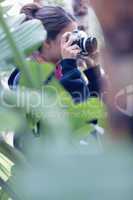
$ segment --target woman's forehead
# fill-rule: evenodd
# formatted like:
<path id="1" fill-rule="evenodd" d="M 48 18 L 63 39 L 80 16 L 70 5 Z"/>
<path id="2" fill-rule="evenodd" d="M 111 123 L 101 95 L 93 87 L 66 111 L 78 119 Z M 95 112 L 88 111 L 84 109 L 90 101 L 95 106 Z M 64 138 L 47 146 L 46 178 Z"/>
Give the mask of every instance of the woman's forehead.
<path id="1" fill-rule="evenodd" d="M 78 28 L 78 23 L 76 22 L 71 22 L 67 27 L 62 30 L 62 33 L 68 32 L 72 32 L 76 29 Z"/>

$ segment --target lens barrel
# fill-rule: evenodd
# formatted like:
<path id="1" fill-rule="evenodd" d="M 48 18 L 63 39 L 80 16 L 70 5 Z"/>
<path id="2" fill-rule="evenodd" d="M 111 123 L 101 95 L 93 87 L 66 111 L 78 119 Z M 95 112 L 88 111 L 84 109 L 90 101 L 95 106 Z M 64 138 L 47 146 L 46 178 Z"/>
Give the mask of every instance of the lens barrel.
<path id="1" fill-rule="evenodd" d="M 96 51 L 97 47 L 98 47 L 98 43 L 96 38 L 94 37 L 90 37 L 86 39 L 84 39 L 83 44 L 84 42 L 83 47 L 84 51 L 88 53 L 89 54 L 94 53 L 92 52 Z"/>

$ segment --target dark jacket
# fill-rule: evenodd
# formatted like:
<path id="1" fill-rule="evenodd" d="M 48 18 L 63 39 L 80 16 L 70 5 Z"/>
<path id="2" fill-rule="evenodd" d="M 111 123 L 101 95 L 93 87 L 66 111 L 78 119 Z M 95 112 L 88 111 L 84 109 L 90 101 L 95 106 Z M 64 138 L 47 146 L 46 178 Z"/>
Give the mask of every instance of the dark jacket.
<path id="1" fill-rule="evenodd" d="M 82 102 L 86 100 L 90 97 L 94 96 L 98 96 L 100 93 L 101 88 L 102 76 L 100 71 L 100 67 L 98 66 L 91 68 L 91 67 L 84 71 L 84 73 L 86 76 L 88 80 L 88 84 L 87 85 L 81 73 L 78 69 L 76 64 L 76 60 L 72 59 L 65 59 L 60 62 L 60 66 L 62 71 L 62 75 L 59 80 L 61 84 L 65 89 L 72 97 L 75 103 L 77 103 Z M 19 83 L 20 73 L 18 69 L 15 69 L 11 74 L 8 80 L 8 83 L 9 87 L 15 89 Z"/>

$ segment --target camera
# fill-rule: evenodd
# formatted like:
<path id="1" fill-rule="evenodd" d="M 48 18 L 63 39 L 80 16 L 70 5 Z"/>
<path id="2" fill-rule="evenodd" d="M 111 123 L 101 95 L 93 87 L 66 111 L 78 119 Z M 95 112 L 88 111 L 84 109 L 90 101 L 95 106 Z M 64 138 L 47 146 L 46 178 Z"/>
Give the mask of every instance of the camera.
<path id="1" fill-rule="evenodd" d="M 80 48 L 81 50 L 80 54 L 85 56 L 89 55 L 95 51 L 96 51 L 97 47 L 98 47 L 98 43 L 96 38 L 94 37 L 88 37 L 88 35 L 83 31 L 79 30 L 75 30 L 74 32 L 73 30 L 71 37 L 73 41 L 72 45 L 73 45 L 77 44 Z"/>

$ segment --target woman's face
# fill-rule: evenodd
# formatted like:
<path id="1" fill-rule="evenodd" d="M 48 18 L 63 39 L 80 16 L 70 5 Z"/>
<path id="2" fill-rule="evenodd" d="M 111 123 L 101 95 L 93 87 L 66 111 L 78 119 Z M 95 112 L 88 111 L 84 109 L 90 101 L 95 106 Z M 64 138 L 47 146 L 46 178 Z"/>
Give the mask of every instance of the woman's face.
<path id="1" fill-rule="evenodd" d="M 72 32 L 76 29 L 78 28 L 78 24 L 76 22 L 72 22 L 58 34 L 55 40 L 52 40 L 48 42 L 49 43 L 45 45 L 44 43 L 44 58 L 47 57 L 48 61 L 55 63 L 59 62 L 59 61 L 61 58 L 61 39 L 64 33 L 68 32 Z"/>

